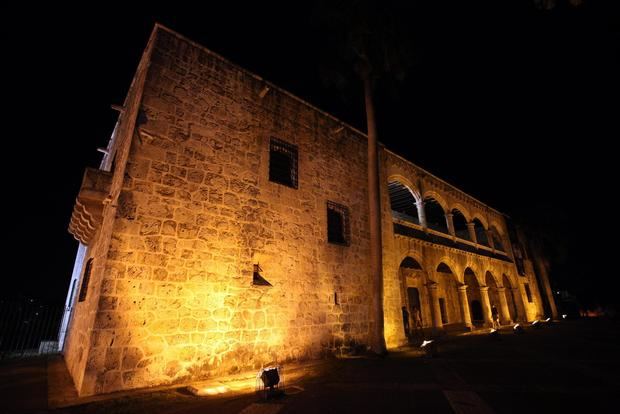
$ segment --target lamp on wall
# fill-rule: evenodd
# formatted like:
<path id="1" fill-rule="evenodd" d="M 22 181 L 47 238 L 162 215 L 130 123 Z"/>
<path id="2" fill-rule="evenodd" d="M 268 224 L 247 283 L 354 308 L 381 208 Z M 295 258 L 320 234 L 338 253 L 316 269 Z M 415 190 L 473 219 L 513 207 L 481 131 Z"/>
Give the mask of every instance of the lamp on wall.
<path id="1" fill-rule="evenodd" d="M 257 263 L 252 267 L 254 267 L 253 272 L 253 280 L 252 284 L 254 285 L 261 286 L 272 286 L 272 284 L 267 281 L 267 280 L 259 273 L 263 271 L 259 264 Z"/>

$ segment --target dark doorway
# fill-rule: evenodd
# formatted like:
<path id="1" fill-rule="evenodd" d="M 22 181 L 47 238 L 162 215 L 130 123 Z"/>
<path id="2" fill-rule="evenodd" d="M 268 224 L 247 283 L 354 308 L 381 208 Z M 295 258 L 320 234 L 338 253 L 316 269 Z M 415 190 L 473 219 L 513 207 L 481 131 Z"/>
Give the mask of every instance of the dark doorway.
<path id="1" fill-rule="evenodd" d="M 420 309 L 420 304 L 419 293 L 418 288 L 416 288 L 408 287 L 407 290 L 409 309 L 411 311 L 416 307 Z"/>
<path id="2" fill-rule="evenodd" d="M 445 298 L 439 298 L 440 311 L 441 315 L 442 324 L 447 324 L 448 322 L 447 314 L 446 309 Z"/>
<path id="3" fill-rule="evenodd" d="M 480 301 L 476 300 L 472 300 L 474 301 L 471 301 L 470 305 L 472 320 L 475 321 L 479 322 L 483 321 L 483 316 L 482 307 Z"/>

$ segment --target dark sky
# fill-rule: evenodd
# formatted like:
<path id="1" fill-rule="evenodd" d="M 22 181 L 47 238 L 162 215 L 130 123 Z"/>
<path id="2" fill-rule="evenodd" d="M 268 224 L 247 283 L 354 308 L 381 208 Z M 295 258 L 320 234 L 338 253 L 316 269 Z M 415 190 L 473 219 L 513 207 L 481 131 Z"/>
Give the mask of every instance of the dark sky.
<path id="1" fill-rule="evenodd" d="M 617 215 L 614 173 L 616 169 L 620 86 L 620 31 L 618 2 L 587 1 L 580 7 L 569 7 L 561 0 L 553 10 L 537 10 L 529 0 L 481 1 L 426 1 L 413 2 L 406 17 L 410 24 L 413 63 L 404 82 L 393 91 L 377 90 L 380 140 L 390 148 L 513 218 L 542 228 L 551 236 L 555 283 L 580 292 L 584 298 L 610 300 L 620 284 L 613 263 L 614 237 Z M 320 30 L 313 2 L 226 2 L 189 6 L 176 1 L 161 9 L 151 6 L 132 11 L 107 3 L 86 9 L 53 7 L 19 10 L 4 7 L 2 32 L 4 175 L 5 237 L 4 279 L 9 281 L 0 296 L 30 295 L 49 301 L 64 301 L 77 244 L 66 230 L 85 166 L 98 166 L 100 155 L 95 149 L 106 145 L 117 115 L 109 106 L 122 102 L 154 22 L 158 21 L 359 128 L 365 130 L 361 97 L 352 91 L 345 102 L 321 78 L 319 69 L 329 40 Z"/>

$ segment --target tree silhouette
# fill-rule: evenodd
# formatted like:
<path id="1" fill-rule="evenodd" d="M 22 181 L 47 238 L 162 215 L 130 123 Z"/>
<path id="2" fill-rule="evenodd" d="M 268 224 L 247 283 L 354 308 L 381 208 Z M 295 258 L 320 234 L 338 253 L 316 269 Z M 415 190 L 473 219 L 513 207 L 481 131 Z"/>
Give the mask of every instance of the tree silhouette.
<path id="1" fill-rule="evenodd" d="M 382 252 L 378 157 L 378 147 L 377 126 L 373 94 L 378 83 L 387 84 L 403 80 L 411 61 L 411 50 L 406 17 L 410 11 L 405 3 L 388 1 L 379 3 L 367 0 L 352 0 L 348 1 L 321 1 L 316 10 L 318 23 L 323 34 L 329 36 L 324 40 L 326 45 L 321 62 L 322 74 L 327 83 L 338 88 L 342 92 L 353 86 L 363 89 L 368 141 L 368 192 L 371 256 L 372 314 L 374 321 L 370 334 L 370 346 L 375 353 L 382 354 L 386 352 L 384 333 Z"/>

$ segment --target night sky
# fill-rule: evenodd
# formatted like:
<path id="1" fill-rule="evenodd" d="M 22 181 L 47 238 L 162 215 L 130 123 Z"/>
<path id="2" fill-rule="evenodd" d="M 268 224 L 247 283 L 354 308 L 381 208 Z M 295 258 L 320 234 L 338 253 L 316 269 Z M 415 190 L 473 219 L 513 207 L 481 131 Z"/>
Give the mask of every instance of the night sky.
<path id="1" fill-rule="evenodd" d="M 551 10 L 536 9 L 534 0 L 474 1 L 426 1 L 411 2 L 404 17 L 409 23 L 412 63 L 402 84 L 376 90 L 379 139 L 390 148 L 489 205 L 544 233 L 553 265 L 554 285 L 578 294 L 583 302 L 617 302 L 620 275 L 613 253 L 617 239 L 616 173 L 620 86 L 620 24 L 618 2 L 586 1 L 579 7 L 570 7 L 562 0 Z M 158 21 L 355 126 L 365 131 L 361 91 L 353 84 L 344 95 L 326 84 L 320 73 L 330 35 L 321 30 L 320 11 L 312 2 L 228 2 L 183 7 L 178 1 L 159 9 L 153 6 L 131 11 L 109 4 L 85 8 L 39 7 L 28 10 L 3 9 L 1 33 L 4 111 L 2 135 L 4 143 L 3 186 L 5 242 L 3 271 L 5 283 L 0 297 L 28 296 L 51 302 L 64 302 L 77 243 L 66 230 L 85 166 L 97 167 L 101 158 L 96 148 L 106 146 L 117 116 L 109 105 L 122 103 L 154 22 Z"/>

